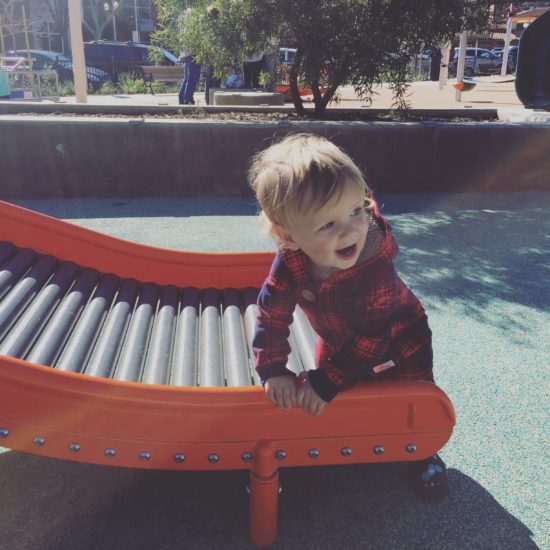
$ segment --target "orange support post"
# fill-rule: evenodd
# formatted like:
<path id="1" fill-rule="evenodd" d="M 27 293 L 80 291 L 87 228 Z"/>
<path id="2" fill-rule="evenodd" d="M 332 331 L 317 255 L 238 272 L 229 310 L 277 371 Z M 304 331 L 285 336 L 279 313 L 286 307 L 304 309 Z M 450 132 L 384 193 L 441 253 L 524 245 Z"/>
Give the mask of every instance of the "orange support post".
<path id="1" fill-rule="evenodd" d="M 259 441 L 256 446 L 254 454 L 254 464 L 250 476 L 250 541 L 257 546 L 266 546 L 274 543 L 277 537 L 279 478 L 274 450 L 271 441 Z"/>

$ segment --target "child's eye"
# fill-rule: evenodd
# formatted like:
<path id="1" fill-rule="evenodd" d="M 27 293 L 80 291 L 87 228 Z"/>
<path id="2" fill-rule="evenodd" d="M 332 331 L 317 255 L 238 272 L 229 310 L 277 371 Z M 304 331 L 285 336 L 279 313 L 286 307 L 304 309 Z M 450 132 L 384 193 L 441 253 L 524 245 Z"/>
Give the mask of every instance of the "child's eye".
<path id="1" fill-rule="evenodd" d="M 327 230 L 333 227 L 334 223 L 335 222 L 328 222 L 328 223 L 321 227 L 320 230 Z"/>
<path id="2" fill-rule="evenodd" d="M 351 214 L 351 217 L 355 217 L 359 215 L 363 212 L 363 208 L 362 206 L 354 209 Z"/>

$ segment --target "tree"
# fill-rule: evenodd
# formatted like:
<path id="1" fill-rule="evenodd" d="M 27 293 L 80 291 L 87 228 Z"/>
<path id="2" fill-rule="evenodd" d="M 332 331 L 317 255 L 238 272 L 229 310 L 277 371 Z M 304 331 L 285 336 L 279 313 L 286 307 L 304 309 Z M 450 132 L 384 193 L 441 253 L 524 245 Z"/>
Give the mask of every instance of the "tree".
<path id="1" fill-rule="evenodd" d="M 299 93 L 299 81 L 312 88 L 316 116 L 321 117 L 330 101 L 334 99 L 339 86 L 350 83 L 364 100 L 371 101 L 375 84 L 385 81 L 390 83 L 394 92 L 394 106 L 400 109 L 407 108 L 406 93 L 409 82 L 409 62 L 419 51 L 440 46 L 465 28 L 476 31 L 488 28 L 494 0 L 343 0 L 215 0 L 219 15 L 214 17 L 209 16 L 207 0 L 156 0 L 159 25 L 152 39 L 159 45 L 178 51 L 186 49 L 195 53 L 199 61 L 212 65 L 217 72 L 222 72 L 224 64 L 242 61 L 243 55 L 259 49 L 267 50 L 275 42 L 283 46 L 294 47 L 298 49 L 288 75 L 294 104 L 299 115 L 308 114 Z"/>
<path id="2" fill-rule="evenodd" d="M 94 40 L 98 40 L 102 39 L 104 30 L 107 26 L 116 16 L 123 7 L 125 0 L 83 0 L 83 25 L 92 33 Z"/>
<path id="3" fill-rule="evenodd" d="M 1 42 L 3 47 L 8 47 L 5 43 L 5 33 L 11 36 L 12 48 L 17 50 L 17 43 L 16 38 L 19 33 L 25 32 L 25 27 L 22 6 L 23 4 L 17 0 L 0 0 L 0 24 Z"/>
<path id="4" fill-rule="evenodd" d="M 70 43 L 69 34 L 69 23 L 68 4 L 67 0 L 39 0 L 35 3 L 42 11 L 47 13 L 52 23 L 52 31 L 58 33 L 60 36 L 62 41 L 63 47 L 68 49 Z"/>

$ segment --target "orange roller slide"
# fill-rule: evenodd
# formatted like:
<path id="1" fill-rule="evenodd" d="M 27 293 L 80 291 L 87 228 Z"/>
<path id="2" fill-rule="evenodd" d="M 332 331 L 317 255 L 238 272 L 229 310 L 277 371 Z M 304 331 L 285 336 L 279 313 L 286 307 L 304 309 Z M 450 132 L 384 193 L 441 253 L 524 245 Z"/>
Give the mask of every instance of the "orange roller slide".
<path id="1" fill-rule="evenodd" d="M 278 412 L 266 399 L 252 367 L 250 348 L 255 307 L 253 297 L 264 280 L 273 257 L 273 253 L 211 254 L 166 250 L 123 241 L 0 201 L 0 446 L 45 456 L 113 466 L 182 470 L 250 470 L 250 539 L 258 547 L 273 543 L 277 537 L 278 468 L 288 467 L 419 460 L 439 451 L 451 437 L 456 415 L 447 394 L 430 382 L 389 382 L 363 383 L 340 395 L 316 418 L 297 408 Z M 304 368 L 309 350 L 302 344 L 293 352 L 295 368 Z M 212 303 L 212 296 L 219 297 L 219 303 Z"/>

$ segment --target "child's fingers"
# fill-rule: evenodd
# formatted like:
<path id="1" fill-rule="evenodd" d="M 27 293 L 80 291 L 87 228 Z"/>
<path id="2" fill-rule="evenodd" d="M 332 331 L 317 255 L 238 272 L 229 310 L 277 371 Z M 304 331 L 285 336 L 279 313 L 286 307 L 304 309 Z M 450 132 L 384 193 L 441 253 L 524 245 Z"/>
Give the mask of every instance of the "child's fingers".
<path id="1" fill-rule="evenodd" d="M 308 388 L 298 392 L 298 403 L 303 409 L 305 411 L 312 415 L 316 416 L 320 415 L 324 407 L 325 403 L 316 393 L 312 388 Z"/>
<path id="2" fill-rule="evenodd" d="M 296 404 L 296 386 L 294 380 L 292 380 L 292 383 L 286 387 L 285 395 L 284 399 L 285 403 L 285 407 L 289 408 L 292 407 Z"/>
<path id="3" fill-rule="evenodd" d="M 303 407 L 304 395 L 305 393 L 303 387 L 300 387 L 297 392 L 296 399 L 297 405 L 301 407 Z"/>
<path id="4" fill-rule="evenodd" d="M 275 391 L 273 387 L 266 387 L 265 389 L 265 393 L 266 393 L 269 400 L 272 404 L 277 405 L 277 400 L 275 395 Z"/>
<path id="5" fill-rule="evenodd" d="M 266 383 L 265 390 L 267 396 L 271 403 L 281 409 L 284 408 L 290 408 L 296 404 L 296 388 L 295 381 L 289 377 L 285 377 L 288 379 L 276 381 L 269 381 Z"/>

